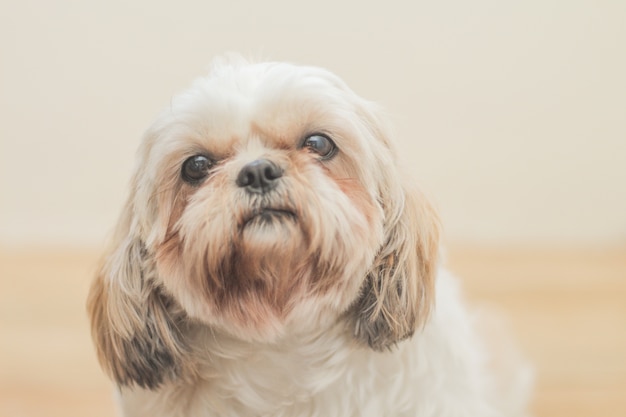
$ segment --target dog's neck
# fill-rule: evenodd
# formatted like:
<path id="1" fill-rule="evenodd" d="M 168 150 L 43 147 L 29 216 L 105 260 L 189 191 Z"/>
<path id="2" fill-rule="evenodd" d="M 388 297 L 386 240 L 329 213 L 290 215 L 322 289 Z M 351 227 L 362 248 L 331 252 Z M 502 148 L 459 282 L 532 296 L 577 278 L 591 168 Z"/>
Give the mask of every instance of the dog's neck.
<path id="1" fill-rule="evenodd" d="M 289 334 L 272 343 L 261 343 L 242 340 L 206 327 L 196 327 L 190 335 L 193 345 L 193 358 L 195 365 L 196 374 L 192 380 L 188 380 L 187 386 L 193 386 L 196 390 L 182 389 L 186 396 L 193 391 L 198 392 L 198 398 L 209 396 L 215 401 L 240 401 L 248 405 L 254 404 L 253 398 L 264 398 L 263 405 L 272 404 L 266 399 L 273 399 L 275 404 L 283 404 L 287 401 L 298 401 L 298 399 L 310 399 L 315 393 L 326 390 L 333 385 L 346 383 L 340 381 L 348 373 L 357 374 L 356 369 L 363 369 L 362 364 L 369 360 L 371 355 L 380 355 L 364 347 L 360 347 L 350 335 L 345 321 L 338 321 L 332 325 L 307 334 Z M 193 403 L 195 398 L 187 398 L 186 401 Z"/>
<path id="2" fill-rule="evenodd" d="M 295 328 L 270 342 L 251 340 L 243 340 L 225 332 L 202 326 L 198 326 L 190 330 L 189 334 L 194 358 L 202 368 L 221 367 L 233 362 L 238 364 L 245 363 L 251 366 L 260 361 L 270 360 L 274 363 L 282 361 L 294 361 L 301 366 L 310 362 L 321 365 L 325 355 L 335 355 L 340 351 L 344 349 L 354 350 L 359 348 L 356 341 L 350 336 L 347 322 L 343 319 L 304 331 Z"/>

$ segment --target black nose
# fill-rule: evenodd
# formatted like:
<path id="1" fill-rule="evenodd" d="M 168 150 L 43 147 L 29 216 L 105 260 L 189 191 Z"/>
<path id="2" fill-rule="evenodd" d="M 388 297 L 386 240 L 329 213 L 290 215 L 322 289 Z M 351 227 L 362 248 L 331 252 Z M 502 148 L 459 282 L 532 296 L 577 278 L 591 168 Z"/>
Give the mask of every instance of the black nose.
<path id="1" fill-rule="evenodd" d="M 283 175 L 282 169 L 272 162 L 266 159 L 259 159 L 246 164 L 241 170 L 238 175 L 236 182 L 239 187 L 246 188 L 247 191 L 260 194 L 265 193 L 275 188 L 278 182 L 277 180 Z"/>

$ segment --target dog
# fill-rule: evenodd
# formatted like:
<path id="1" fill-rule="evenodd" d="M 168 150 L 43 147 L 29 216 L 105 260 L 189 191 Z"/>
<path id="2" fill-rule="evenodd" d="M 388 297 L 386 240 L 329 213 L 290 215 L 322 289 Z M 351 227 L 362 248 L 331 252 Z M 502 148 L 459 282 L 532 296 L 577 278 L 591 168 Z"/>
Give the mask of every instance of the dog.
<path id="1" fill-rule="evenodd" d="M 445 270 L 440 259 L 440 223 L 434 208 L 402 169 L 388 125 L 378 106 L 358 96 L 339 78 L 325 69 L 274 62 L 253 63 L 234 57 L 215 60 L 209 74 L 175 97 L 147 131 L 140 145 L 130 191 L 108 251 L 92 285 L 87 306 L 100 364 L 116 384 L 118 401 L 122 416 L 178 417 L 239 416 L 382 417 L 525 416 L 527 389 L 521 366 L 503 377 L 490 364 L 489 350 L 463 304 L 456 279 Z"/>

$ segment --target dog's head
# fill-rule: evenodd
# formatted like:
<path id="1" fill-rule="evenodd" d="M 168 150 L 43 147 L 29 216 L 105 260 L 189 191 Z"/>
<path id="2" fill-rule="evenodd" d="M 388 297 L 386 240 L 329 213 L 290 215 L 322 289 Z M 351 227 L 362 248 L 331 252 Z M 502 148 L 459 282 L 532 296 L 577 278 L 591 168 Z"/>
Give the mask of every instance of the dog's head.
<path id="1" fill-rule="evenodd" d="M 115 235 L 112 248 L 92 288 L 89 304 L 92 327 L 101 362 L 120 385 L 133 384 L 151 388 L 185 371 L 185 327 L 190 321 L 218 329 L 241 339 L 261 343 L 277 343 L 284 335 L 297 331 L 312 331 L 342 319 L 350 324 L 350 337 L 379 351 L 411 335 L 427 316 L 432 300 L 434 272 L 437 263 L 438 221 L 430 206 L 399 169 L 391 141 L 374 105 L 358 97 L 338 78 L 325 70 L 279 63 L 218 62 L 208 77 L 198 80 L 189 91 L 177 96 L 149 129 L 141 145 L 130 194 Z"/>

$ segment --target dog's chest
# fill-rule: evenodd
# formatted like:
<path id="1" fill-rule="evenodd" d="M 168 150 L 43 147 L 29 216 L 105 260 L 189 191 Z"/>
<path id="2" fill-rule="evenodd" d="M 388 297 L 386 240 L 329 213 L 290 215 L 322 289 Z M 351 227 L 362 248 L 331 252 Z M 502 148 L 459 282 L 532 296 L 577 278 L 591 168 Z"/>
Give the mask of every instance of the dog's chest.
<path id="1" fill-rule="evenodd" d="M 200 378 L 192 385 L 170 385 L 157 392 L 137 392 L 124 397 L 124 407 L 129 411 L 139 407 L 151 410 L 145 414 L 127 414 L 132 415 L 205 417 L 214 416 L 266 416 L 279 417 L 286 416 L 362 417 L 383 415 L 391 407 L 396 408 L 412 400 L 405 390 L 408 375 L 397 352 L 391 355 L 356 349 L 339 343 L 324 346 L 292 347 L 287 349 L 246 351 L 228 350 L 215 351 L 200 368 Z"/>

